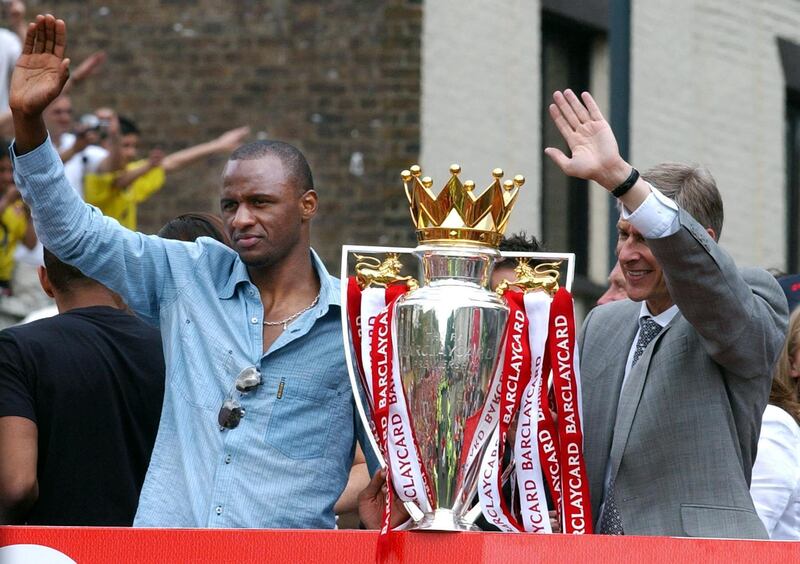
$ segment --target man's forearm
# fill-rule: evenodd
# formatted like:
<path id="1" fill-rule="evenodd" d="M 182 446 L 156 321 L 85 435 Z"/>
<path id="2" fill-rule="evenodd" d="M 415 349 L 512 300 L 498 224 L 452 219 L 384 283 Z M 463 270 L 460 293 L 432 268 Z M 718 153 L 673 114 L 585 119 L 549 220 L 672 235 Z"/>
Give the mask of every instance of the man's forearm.
<path id="1" fill-rule="evenodd" d="M 215 153 L 219 150 L 218 145 L 215 141 L 209 141 L 176 152 L 168 155 L 163 159 L 162 166 L 166 172 L 171 172 L 183 168 L 196 161 L 211 155 Z"/>
<path id="2" fill-rule="evenodd" d="M 47 140 L 47 129 L 41 114 L 32 116 L 23 114 L 20 112 L 12 111 L 15 134 L 15 152 L 18 157 L 31 151 L 39 146 Z"/>
<path id="3" fill-rule="evenodd" d="M 150 171 L 155 167 L 148 163 L 134 169 L 121 172 L 115 179 L 113 184 L 114 188 L 120 189 L 124 189 L 130 186 L 135 181 Z"/>

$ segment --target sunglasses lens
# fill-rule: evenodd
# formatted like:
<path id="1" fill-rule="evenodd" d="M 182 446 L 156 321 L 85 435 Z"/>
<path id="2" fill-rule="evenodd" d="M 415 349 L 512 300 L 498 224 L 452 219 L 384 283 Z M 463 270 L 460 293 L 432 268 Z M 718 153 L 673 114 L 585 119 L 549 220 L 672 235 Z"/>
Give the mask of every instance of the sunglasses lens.
<path id="1" fill-rule="evenodd" d="M 256 367 L 252 366 L 246 368 L 240 372 L 235 381 L 235 386 L 238 391 L 243 393 L 252 391 L 261 384 L 261 375 L 259 371 Z"/>
<path id="2" fill-rule="evenodd" d="M 240 420 L 244 417 L 245 411 L 237 401 L 229 398 L 225 400 L 218 414 L 218 422 L 221 427 L 227 429 L 235 429 L 239 424 Z"/>

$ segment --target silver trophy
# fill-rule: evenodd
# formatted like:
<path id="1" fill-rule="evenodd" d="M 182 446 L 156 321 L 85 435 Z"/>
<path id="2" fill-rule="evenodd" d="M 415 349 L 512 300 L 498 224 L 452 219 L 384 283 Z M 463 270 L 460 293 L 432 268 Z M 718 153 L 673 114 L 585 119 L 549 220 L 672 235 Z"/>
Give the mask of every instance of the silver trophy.
<path id="1" fill-rule="evenodd" d="M 412 503 L 405 504 L 414 521 L 406 529 L 454 531 L 476 530 L 473 522 L 481 512 L 474 506 L 483 455 L 489 440 L 479 441 L 476 432 L 499 362 L 509 311 L 502 298 L 488 287 L 495 263 L 505 256 L 523 257 L 511 278 L 535 278 L 539 284 L 552 283 L 563 260 L 568 285 L 572 280 L 573 255 L 546 253 L 502 253 L 497 250 L 510 211 L 524 179 L 520 176 L 501 184 L 502 170 L 493 170 L 494 182 L 480 197 L 473 197 L 474 182 L 459 182 L 460 167 L 452 165 L 450 180 L 437 198 L 430 191 L 431 179 L 421 178 L 418 166 L 402 174 L 421 245 L 414 249 L 346 246 L 343 250 L 342 279 L 354 273 L 362 286 L 391 284 L 395 280 L 408 281 L 409 277 L 400 275 L 403 268 L 416 270 L 422 285 L 410 284 L 411 290 L 397 299 L 393 327 L 396 338 L 399 372 L 420 457 L 431 491 L 432 511 L 424 512 Z M 356 402 L 367 428 L 371 428 L 364 407 L 364 392 L 355 371 L 348 344 L 346 351 Z M 365 261 L 363 253 L 381 253 L 390 258 Z M 528 259 L 548 262 L 548 268 L 530 267 Z M 343 321 L 346 327 L 348 315 L 343 307 Z M 373 436 L 374 451 L 381 457 Z M 343 288 L 343 304 L 347 294 Z"/>

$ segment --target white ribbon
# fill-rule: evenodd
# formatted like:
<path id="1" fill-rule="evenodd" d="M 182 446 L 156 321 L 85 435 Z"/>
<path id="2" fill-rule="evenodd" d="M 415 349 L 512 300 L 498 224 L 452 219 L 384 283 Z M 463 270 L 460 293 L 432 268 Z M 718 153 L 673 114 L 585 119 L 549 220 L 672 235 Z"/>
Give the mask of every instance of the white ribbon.
<path id="1" fill-rule="evenodd" d="M 528 329 L 532 373 L 531 378 L 522 396 L 514 446 L 515 456 L 515 469 L 520 500 L 521 523 L 527 532 L 544 533 L 552 533 L 550 524 L 538 445 L 538 427 L 540 390 L 543 378 L 542 365 L 547 340 L 550 303 L 550 298 L 543 292 L 533 292 L 525 295 L 524 300 L 525 309 L 529 324 Z"/>
<path id="2" fill-rule="evenodd" d="M 385 290 L 382 288 L 375 288 L 369 287 L 362 290 L 360 318 L 361 349 L 360 353 L 366 382 L 368 388 L 366 396 L 370 398 L 373 398 L 372 381 L 372 365 L 371 356 L 372 334 L 375 318 L 385 306 Z"/>

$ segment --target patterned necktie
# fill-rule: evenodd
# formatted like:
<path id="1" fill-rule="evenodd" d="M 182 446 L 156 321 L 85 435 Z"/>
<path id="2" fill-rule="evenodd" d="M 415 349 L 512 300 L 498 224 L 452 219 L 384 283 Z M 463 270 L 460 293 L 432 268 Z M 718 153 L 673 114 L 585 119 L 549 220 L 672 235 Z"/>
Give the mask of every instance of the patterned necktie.
<path id="1" fill-rule="evenodd" d="M 599 527 L 599 534 L 620 535 L 624 534 L 620 513 L 615 500 L 615 479 L 609 481 L 606 491 L 604 506 Z M 651 317 L 648 316 L 640 318 L 640 329 L 632 361 L 631 368 L 637 363 L 647 346 L 661 331 L 663 327 L 651 319 Z"/>
<path id="2" fill-rule="evenodd" d="M 635 366 L 649 343 L 662 331 L 663 327 L 657 323 L 649 316 L 640 318 L 640 330 L 633 357 L 631 367 Z"/>

